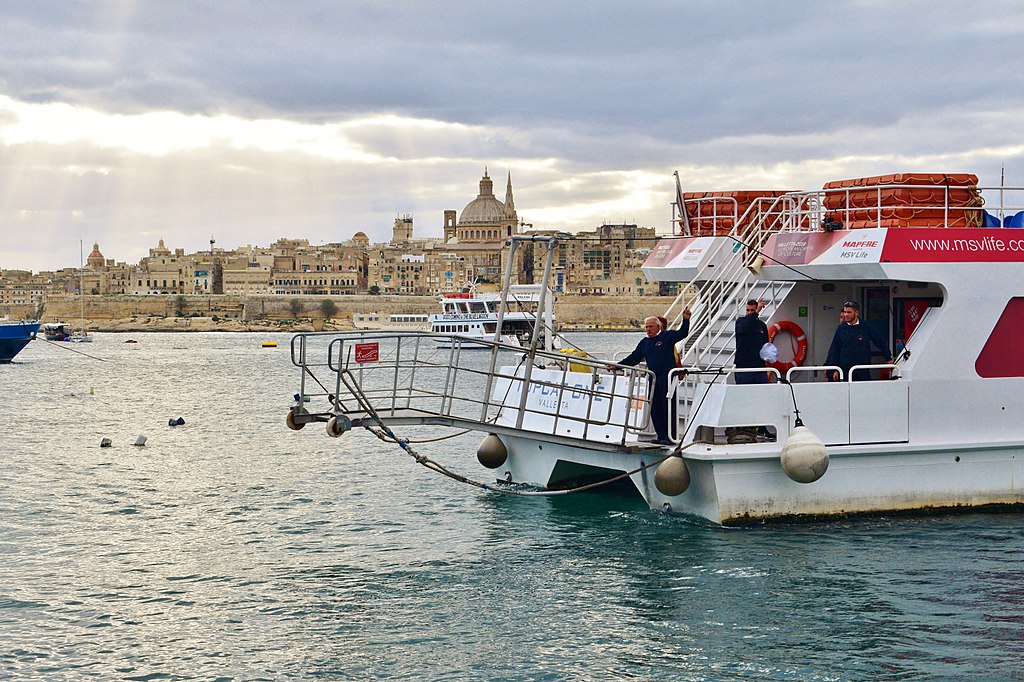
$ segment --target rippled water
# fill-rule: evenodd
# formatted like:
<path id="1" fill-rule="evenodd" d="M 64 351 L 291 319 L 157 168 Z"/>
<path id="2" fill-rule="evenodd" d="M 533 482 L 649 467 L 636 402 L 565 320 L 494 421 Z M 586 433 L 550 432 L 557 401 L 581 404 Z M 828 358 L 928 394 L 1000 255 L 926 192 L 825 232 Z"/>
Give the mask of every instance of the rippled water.
<path id="1" fill-rule="evenodd" d="M 124 344 L 125 335 L 101 334 L 91 346 L 74 348 L 107 359 L 102 363 L 37 341 L 0 373 L 0 677 L 54 679 L 94 676 L 105 679 L 442 679 L 845 680 L 1024 679 L 1024 531 L 1019 514 L 880 519 L 722 530 L 656 514 L 626 493 L 536 499 L 498 496 L 440 478 L 364 431 L 329 440 L 320 424 L 292 433 L 283 422 L 299 377 L 287 359 L 287 335 L 135 334 L 138 344 Z M 423 451 L 472 477 L 485 477 L 474 456 L 479 434 L 422 446 Z M 607 349 L 632 346 L 638 335 L 579 335 Z M 140 431 L 150 438 L 143 449 L 130 445 Z M 171 429 L 166 420 L 180 415 L 187 424 Z M 275 350 L 258 347 L 272 337 L 282 345 Z M 97 447 L 102 436 L 115 441 L 111 450 Z"/>

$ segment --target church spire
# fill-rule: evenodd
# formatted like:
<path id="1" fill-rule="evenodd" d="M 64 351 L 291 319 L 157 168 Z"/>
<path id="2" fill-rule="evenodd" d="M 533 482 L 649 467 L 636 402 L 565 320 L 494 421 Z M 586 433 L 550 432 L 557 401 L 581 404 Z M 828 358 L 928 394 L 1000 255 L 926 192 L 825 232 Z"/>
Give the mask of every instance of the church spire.
<path id="1" fill-rule="evenodd" d="M 505 204 L 506 210 L 510 215 L 515 213 L 515 209 L 511 179 L 511 173 L 509 169 L 508 175 Z"/>

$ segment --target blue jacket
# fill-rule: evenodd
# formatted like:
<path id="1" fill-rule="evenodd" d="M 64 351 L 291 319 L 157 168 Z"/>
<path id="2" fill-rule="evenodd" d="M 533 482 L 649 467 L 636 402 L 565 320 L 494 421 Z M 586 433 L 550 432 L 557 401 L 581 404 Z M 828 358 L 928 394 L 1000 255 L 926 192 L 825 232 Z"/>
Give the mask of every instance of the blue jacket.
<path id="1" fill-rule="evenodd" d="M 863 322 L 856 325 L 841 323 L 837 328 L 825 362 L 826 365 L 838 365 L 846 374 L 854 365 L 871 364 L 871 348 L 872 344 L 882 351 L 886 359 L 892 358 L 891 353 L 885 340 L 867 324 Z"/>
<path id="2" fill-rule="evenodd" d="M 736 343 L 735 364 L 738 368 L 753 368 L 764 367 L 765 363 L 760 356 L 760 351 L 764 344 L 768 342 L 768 334 L 766 324 L 759 319 L 757 312 L 737 318 L 735 325 L 735 339 Z"/>
<path id="3" fill-rule="evenodd" d="M 668 373 L 677 366 L 674 348 L 676 343 L 687 337 L 689 330 L 689 320 L 684 319 L 679 329 L 675 330 L 664 330 L 654 337 L 643 337 L 633 352 L 618 364 L 634 366 L 645 360 L 648 368 L 658 377 L 663 379 L 667 377 Z"/>

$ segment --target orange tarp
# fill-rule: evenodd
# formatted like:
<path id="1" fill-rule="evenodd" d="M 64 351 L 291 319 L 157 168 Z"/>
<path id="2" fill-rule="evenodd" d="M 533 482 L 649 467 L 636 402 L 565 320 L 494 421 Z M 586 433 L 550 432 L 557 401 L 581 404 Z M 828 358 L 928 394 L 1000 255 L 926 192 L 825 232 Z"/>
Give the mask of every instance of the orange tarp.
<path id="1" fill-rule="evenodd" d="M 739 219 L 754 202 L 763 198 L 773 199 L 788 193 L 790 190 L 743 190 L 739 191 L 687 192 L 683 196 L 690 220 L 690 234 L 698 236 L 718 236 L 730 234 L 735 226 L 735 220 Z M 680 220 L 680 227 L 684 226 Z"/>
<path id="2" fill-rule="evenodd" d="M 872 187 L 880 185 L 917 185 L 949 187 L 963 187 L 976 186 L 978 182 L 977 176 L 972 174 L 916 173 L 900 173 L 842 180 L 828 182 L 822 188 L 826 190 L 854 187 Z"/>
<path id="3" fill-rule="evenodd" d="M 918 206 L 941 207 L 945 205 L 955 207 L 982 206 L 983 200 L 976 188 L 952 188 L 948 190 L 944 187 L 922 187 L 911 188 L 891 188 L 881 187 L 869 189 L 858 189 L 826 194 L 825 205 L 826 209 L 857 208 L 870 208 L 880 206 Z"/>
<path id="4" fill-rule="evenodd" d="M 827 192 L 824 201 L 824 209 L 835 212 L 829 217 L 843 222 L 846 229 L 880 227 L 977 227 L 983 224 L 983 199 L 977 188 L 977 176 L 970 174 L 916 173 L 900 173 L 827 182 L 822 188 Z"/>

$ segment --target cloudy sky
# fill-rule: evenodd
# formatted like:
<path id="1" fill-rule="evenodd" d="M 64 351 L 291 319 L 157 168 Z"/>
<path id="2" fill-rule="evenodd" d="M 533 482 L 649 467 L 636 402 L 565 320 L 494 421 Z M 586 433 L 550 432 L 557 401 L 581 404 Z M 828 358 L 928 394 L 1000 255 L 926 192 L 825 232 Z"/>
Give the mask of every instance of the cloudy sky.
<path id="1" fill-rule="evenodd" d="M 624 220 L 669 231 L 675 169 L 688 190 L 763 188 L 812 189 L 832 179 L 901 171 L 975 172 L 983 185 L 996 185 L 1003 165 L 1008 183 L 1024 187 L 1024 6 L 1017 2 L 874 1 L 761 3 L 719 0 L 470 2 L 314 0 L 276 1 L 6 0 L 0 13 L 0 268 L 55 269 L 79 264 L 79 241 L 99 242 L 106 257 L 135 263 L 162 237 L 169 248 L 206 248 L 211 235 L 225 248 L 303 236 L 315 243 L 345 240 L 360 229 L 376 240 L 387 240 L 396 214 L 413 214 L 416 236 L 440 235 L 443 209 L 461 210 L 474 196 L 485 165 L 501 197 L 511 170 L 519 216 L 537 227 L 576 230 Z"/>

